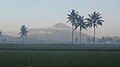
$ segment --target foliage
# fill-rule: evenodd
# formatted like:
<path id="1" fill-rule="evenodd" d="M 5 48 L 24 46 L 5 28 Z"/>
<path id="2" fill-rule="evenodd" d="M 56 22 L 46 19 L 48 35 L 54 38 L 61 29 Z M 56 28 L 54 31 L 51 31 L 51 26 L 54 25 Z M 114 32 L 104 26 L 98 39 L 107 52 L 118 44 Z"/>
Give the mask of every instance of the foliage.
<path id="1" fill-rule="evenodd" d="M 69 52 L 61 51 L 37 51 L 39 52 L 31 51 L 19 51 L 16 53 L 12 51 L 9 51 L 9 53 L 6 52 L 6 53 L 1 52 L 0 59 L 0 67 L 119 67 L 120 65 L 120 53 L 118 52 L 77 52 L 73 51 Z"/>
<path id="2" fill-rule="evenodd" d="M 76 23 L 76 19 L 78 15 L 78 11 L 74 10 L 69 11 L 70 13 L 69 12 L 67 19 L 69 20 L 66 22 L 70 22 L 72 25 L 73 26 L 75 27 Z"/>
<path id="3" fill-rule="evenodd" d="M 94 27 L 98 27 L 98 25 L 103 25 L 102 21 L 103 23 L 104 21 L 102 19 L 101 14 L 98 12 L 94 12 L 90 14 L 88 14 L 89 18 L 87 18 L 88 24 L 87 25 L 89 28 L 93 26 Z"/>
<path id="4" fill-rule="evenodd" d="M 28 28 L 24 25 L 22 25 L 20 29 L 20 33 L 18 33 L 22 36 L 20 37 L 26 37 L 28 32 L 27 29 Z"/>

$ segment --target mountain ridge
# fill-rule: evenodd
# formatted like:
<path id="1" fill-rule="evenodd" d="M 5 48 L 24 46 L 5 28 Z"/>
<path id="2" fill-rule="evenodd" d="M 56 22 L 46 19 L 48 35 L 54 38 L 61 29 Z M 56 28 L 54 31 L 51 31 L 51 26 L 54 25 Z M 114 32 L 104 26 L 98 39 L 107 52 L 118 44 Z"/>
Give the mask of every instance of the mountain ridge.
<path id="1" fill-rule="evenodd" d="M 28 29 L 29 33 L 27 34 L 29 34 L 28 39 L 32 41 L 34 41 L 40 43 L 59 43 L 57 44 L 61 43 L 65 43 L 63 44 L 70 43 L 71 43 L 71 28 L 65 24 L 63 23 L 58 23 L 50 27 L 46 28 L 36 28 Z M 79 42 L 79 31 L 75 31 L 74 33 L 74 43 L 80 43 Z M 86 42 L 88 37 L 92 37 L 91 36 L 84 33 L 82 33 L 82 42 L 85 43 Z M 13 34 L 17 34 L 19 33 L 13 32 Z M 75 40 L 78 39 L 78 41 L 76 42 Z M 20 40 L 19 38 L 18 40 Z M 34 40 L 31 40 L 32 39 Z"/>

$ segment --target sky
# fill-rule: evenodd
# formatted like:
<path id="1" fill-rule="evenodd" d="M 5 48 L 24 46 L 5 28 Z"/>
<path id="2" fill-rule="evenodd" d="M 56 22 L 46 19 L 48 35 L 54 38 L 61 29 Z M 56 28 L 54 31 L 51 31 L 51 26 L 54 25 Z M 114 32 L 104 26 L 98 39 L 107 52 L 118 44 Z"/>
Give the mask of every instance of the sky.
<path id="1" fill-rule="evenodd" d="M 78 13 L 83 16 L 88 17 L 88 13 L 89 14 L 95 11 L 96 11 L 101 13 L 105 22 L 104 21 L 103 26 L 99 26 L 98 30 L 97 28 L 96 31 L 96 35 L 97 37 L 106 36 L 120 36 L 120 19 L 119 21 L 120 15 L 120 0 L 0 0 L 0 28 L 4 31 L 18 31 L 20 26 L 22 25 L 26 25 L 29 28 L 41 28 L 50 27 L 54 25 L 54 24 L 61 23 L 66 23 L 67 19 L 67 15 L 69 12 L 69 10 L 74 9 L 80 12 Z M 91 28 L 86 31 L 84 30 L 83 32 L 90 35 L 93 35 L 93 28 Z M 66 24 L 69 25 L 71 24 Z"/>

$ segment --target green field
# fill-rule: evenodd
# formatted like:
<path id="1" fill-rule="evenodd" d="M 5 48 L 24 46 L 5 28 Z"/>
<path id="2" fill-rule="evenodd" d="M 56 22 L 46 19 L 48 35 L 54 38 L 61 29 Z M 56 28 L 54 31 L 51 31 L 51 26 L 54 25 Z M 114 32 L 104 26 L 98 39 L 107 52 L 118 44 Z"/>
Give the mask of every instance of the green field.
<path id="1" fill-rule="evenodd" d="M 42 46 L 42 45 L 24 45 L 1 45 L 0 56 L 0 67 L 120 67 L 120 58 L 119 45 L 114 46 L 110 45 L 108 46 L 102 45 L 104 46 L 97 45 L 99 46 L 92 45 L 86 46 L 80 45 L 82 46 L 76 45 L 72 45 L 68 46 L 64 45 L 59 46 L 53 45 L 49 45 L 49 47 L 47 47 L 47 45 Z M 54 49 L 61 49 L 59 50 L 52 50 Z M 44 49 L 45 50 L 40 50 L 40 49 Z M 103 47 L 103 51 L 102 49 Z M 4 48 L 6 49 L 3 49 Z M 47 50 L 48 49 L 50 50 Z M 70 50 L 67 50 L 68 49 Z M 90 50 L 87 50 L 88 49 Z"/>

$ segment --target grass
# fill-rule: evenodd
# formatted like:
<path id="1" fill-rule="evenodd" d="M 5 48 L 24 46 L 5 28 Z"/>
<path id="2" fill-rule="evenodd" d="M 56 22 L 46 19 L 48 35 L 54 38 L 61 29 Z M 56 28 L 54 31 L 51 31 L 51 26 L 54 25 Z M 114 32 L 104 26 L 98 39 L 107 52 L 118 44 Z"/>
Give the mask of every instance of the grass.
<path id="1" fill-rule="evenodd" d="M 44 50 L 42 51 L 47 50 L 47 51 L 50 50 L 55 51 L 53 50 L 57 51 L 55 50 L 60 51 L 60 50 L 63 51 L 65 50 L 68 51 L 66 50 L 71 51 L 93 51 L 91 50 L 96 51 L 120 51 L 120 45 L 119 44 L 117 45 L 112 45 L 114 44 L 109 45 L 97 44 L 99 45 L 94 45 L 90 44 L 92 45 L 88 44 L 78 45 L 74 45 L 68 44 L 70 45 L 58 44 L 24 44 L 26 45 L 20 44 L 0 44 L 0 50 Z"/>
<path id="2" fill-rule="evenodd" d="M 48 45 L 41 46 L 43 45 L 38 46 L 40 45 L 28 45 L 24 47 L 24 45 L 4 45 L 4 47 L 2 46 L 0 47 L 5 48 L 4 50 L 0 50 L 0 67 L 120 67 L 120 52 L 118 51 L 110 50 L 112 51 L 104 51 L 104 50 L 108 49 L 106 50 L 114 49 L 118 49 L 119 51 L 119 45 L 115 46 L 114 47 L 110 45 L 111 46 L 100 46 L 98 45 L 97 47 L 92 45 L 90 46 L 89 47 L 85 46 L 81 45 L 83 46 L 74 45 L 73 47 L 73 45 L 67 46 L 63 45 L 59 46 L 53 45 L 49 45 L 49 47 L 46 46 Z M 84 49 L 90 49 L 91 51 L 87 50 L 87 51 L 82 50 L 84 51 L 78 50 L 80 51 L 73 51 L 74 48 L 75 50 L 77 49 L 81 49 L 81 47 Z M 103 51 L 102 51 L 91 50 L 93 49 L 94 48 L 98 48 L 96 49 L 102 50 L 103 47 Z M 61 51 L 62 50 L 47 50 L 45 49 L 65 49 Z M 70 51 L 65 50 L 66 48 L 69 49 Z M 43 49 L 44 48 L 45 50 L 40 50 L 41 49 Z M 33 49 L 31 50 L 26 50 L 28 49 Z M 33 50 L 35 49 L 39 49 L 39 50 Z M 91 46 L 94 47 L 92 48 L 91 47 Z M 72 50 L 70 50 L 71 48 Z M 9 50 L 6 50 L 7 49 Z"/>
<path id="3" fill-rule="evenodd" d="M 7 51 L 0 53 L 0 67 L 119 67 L 120 65 L 120 53 L 118 52 L 92 52 L 94 51 L 90 52 L 89 52 L 84 51 L 82 52 L 78 51 L 80 52 L 72 51 L 69 52 L 65 51 L 36 51 L 38 52 L 34 51 L 33 51 L 29 53 L 29 51 L 13 51 L 11 54 L 10 51 Z"/>

